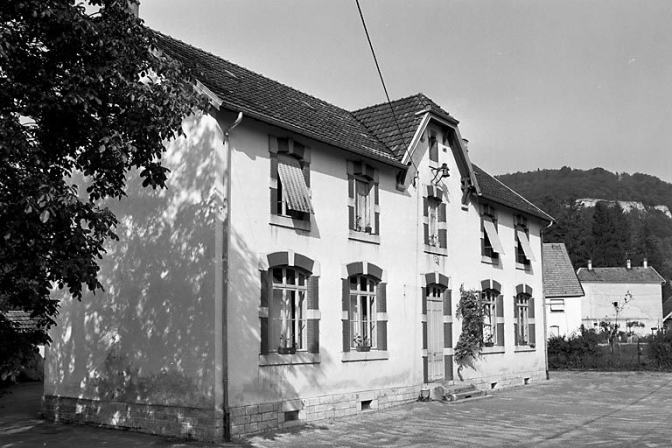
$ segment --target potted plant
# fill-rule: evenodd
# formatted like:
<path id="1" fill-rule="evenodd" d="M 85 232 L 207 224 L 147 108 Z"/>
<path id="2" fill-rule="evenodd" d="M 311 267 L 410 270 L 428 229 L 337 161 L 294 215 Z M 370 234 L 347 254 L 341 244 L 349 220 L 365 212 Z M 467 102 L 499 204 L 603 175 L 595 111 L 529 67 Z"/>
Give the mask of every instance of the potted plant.
<path id="1" fill-rule="evenodd" d="M 363 337 L 359 335 L 357 335 L 353 338 L 354 344 L 355 342 L 356 350 L 359 352 L 366 352 L 370 351 L 371 347 L 371 343 L 368 337 L 361 338 Z"/>
<path id="2" fill-rule="evenodd" d="M 493 347 L 494 345 L 493 337 L 490 335 L 489 335 L 484 342 L 484 346 L 487 347 Z"/>
<path id="3" fill-rule="evenodd" d="M 295 354 L 296 352 L 296 348 L 293 342 L 287 340 L 286 336 L 281 336 L 281 344 L 278 348 L 277 350 L 278 354 Z"/>

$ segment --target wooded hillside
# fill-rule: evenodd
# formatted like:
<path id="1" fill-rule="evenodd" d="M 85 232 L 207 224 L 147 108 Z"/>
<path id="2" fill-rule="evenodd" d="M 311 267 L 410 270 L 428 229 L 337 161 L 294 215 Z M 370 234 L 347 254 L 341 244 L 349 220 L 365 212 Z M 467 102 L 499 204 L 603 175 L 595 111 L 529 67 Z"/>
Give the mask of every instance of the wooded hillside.
<path id="1" fill-rule="evenodd" d="M 558 170 L 541 170 L 495 176 L 501 181 L 553 216 L 557 222 L 545 233 L 544 242 L 565 242 L 575 269 L 586 265 L 588 259 L 592 259 L 594 267 L 625 266 L 626 259 L 631 259 L 633 265 L 641 265 L 644 258 L 668 281 L 664 287 L 664 299 L 672 295 L 672 220 L 662 212 L 648 207 L 665 205 L 672 211 L 672 185 L 653 176 L 642 174 L 613 173 L 600 168 L 588 170 L 578 170 L 565 167 Z M 626 214 L 618 204 L 601 202 L 594 207 L 582 207 L 575 202 L 583 198 L 592 198 L 610 201 L 634 201 L 643 203 L 647 207 L 646 211 L 632 210 Z"/>

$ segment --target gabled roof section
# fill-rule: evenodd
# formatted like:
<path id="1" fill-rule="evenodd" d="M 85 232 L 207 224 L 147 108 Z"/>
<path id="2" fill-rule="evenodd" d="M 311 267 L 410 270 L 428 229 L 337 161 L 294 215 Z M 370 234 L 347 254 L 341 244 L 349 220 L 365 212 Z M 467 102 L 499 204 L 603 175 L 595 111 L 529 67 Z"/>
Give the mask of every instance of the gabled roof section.
<path id="1" fill-rule="evenodd" d="M 352 152 L 398 167 L 402 167 L 395 155 L 377 138 L 350 112 L 263 76 L 178 40 L 155 31 L 160 49 L 192 70 L 197 79 L 208 89 L 216 95 L 224 108 L 243 113 L 251 117 Z"/>
<path id="2" fill-rule="evenodd" d="M 544 243 L 542 247 L 543 269 L 543 281 L 544 293 L 547 298 L 566 297 L 581 297 L 585 295 L 584 291 L 575 272 L 566 248 L 564 243 Z"/>
<path id="3" fill-rule="evenodd" d="M 421 123 L 425 113 L 430 112 L 455 124 L 458 122 L 447 112 L 422 93 L 404 98 L 371 106 L 354 111 L 353 115 L 375 136 L 387 146 L 400 161 L 406 151 Z"/>
<path id="4" fill-rule="evenodd" d="M 478 196 L 487 199 L 523 212 L 549 222 L 553 221 L 552 217 L 520 195 L 504 184 L 487 173 L 475 164 L 472 164 L 476 177 L 477 185 L 476 187 Z"/>
<path id="5" fill-rule="evenodd" d="M 579 268 L 577 275 L 581 282 L 595 282 L 618 283 L 650 283 L 661 284 L 665 282 L 664 278 L 652 267 L 632 267 L 630 270 L 625 267 L 616 267 L 594 268 L 590 270 L 586 268 Z"/>

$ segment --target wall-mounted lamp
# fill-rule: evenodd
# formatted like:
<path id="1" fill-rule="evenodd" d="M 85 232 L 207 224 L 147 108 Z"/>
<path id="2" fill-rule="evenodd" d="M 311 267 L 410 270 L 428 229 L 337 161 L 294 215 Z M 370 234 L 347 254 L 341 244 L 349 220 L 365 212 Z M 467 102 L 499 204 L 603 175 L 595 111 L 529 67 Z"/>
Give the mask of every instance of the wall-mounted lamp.
<path id="1" fill-rule="evenodd" d="M 431 182 L 435 182 L 442 179 L 450 176 L 449 169 L 446 163 L 443 163 L 441 167 L 437 168 L 429 167 L 433 174 L 434 172 L 434 177 Z"/>

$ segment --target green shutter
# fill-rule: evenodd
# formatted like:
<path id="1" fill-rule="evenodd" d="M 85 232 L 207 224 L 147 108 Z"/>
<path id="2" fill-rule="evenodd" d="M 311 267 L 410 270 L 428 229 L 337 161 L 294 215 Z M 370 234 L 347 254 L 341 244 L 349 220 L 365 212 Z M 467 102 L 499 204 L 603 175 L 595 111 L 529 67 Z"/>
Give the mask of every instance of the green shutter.
<path id="1" fill-rule="evenodd" d="M 427 197 L 423 197 L 423 215 L 424 217 L 428 217 L 428 208 L 429 204 L 428 199 Z"/>
<path id="2" fill-rule="evenodd" d="M 535 318 L 535 306 L 534 308 L 535 301 L 533 297 L 530 297 L 528 303 L 528 318 L 531 318 L 529 319 Z"/>
<path id="3" fill-rule="evenodd" d="M 428 335 L 427 322 L 422 322 L 422 349 L 427 349 L 428 337 Z"/>
<path id="4" fill-rule="evenodd" d="M 496 336 L 497 346 L 504 346 L 505 344 L 505 338 L 504 323 L 497 323 L 496 326 Z"/>
<path id="5" fill-rule="evenodd" d="M 355 210 L 354 206 L 348 206 L 349 218 L 349 229 L 356 230 L 355 227 Z"/>
<path id="6" fill-rule="evenodd" d="M 350 324 L 350 292 L 349 279 L 346 278 L 342 280 L 342 309 L 343 313 L 342 324 L 342 344 L 343 352 L 349 352 L 351 347 Z"/>
<path id="7" fill-rule="evenodd" d="M 447 230 L 445 229 L 439 229 L 438 231 L 439 243 L 439 247 L 444 249 L 447 248 Z"/>
<path id="8" fill-rule="evenodd" d="M 452 322 L 444 322 L 444 348 L 451 348 L 453 344 L 452 330 L 452 326 L 453 326 Z"/>
<path id="9" fill-rule="evenodd" d="M 269 300 L 272 295 L 272 283 L 270 280 L 269 271 L 262 271 L 260 274 L 260 306 L 268 308 L 269 306 Z M 269 317 L 260 317 L 260 353 L 263 355 L 268 354 L 269 350 Z"/>
<path id="10" fill-rule="evenodd" d="M 423 223 L 424 239 L 424 244 L 427 245 L 429 244 L 429 226 L 426 222 L 424 225 Z"/>
<path id="11" fill-rule="evenodd" d="M 387 350 L 387 326 L 388 322 L 380 320 L 377 323 L 377 350 Z M 381 282 L 378 284 L 377 307 L 377 312 L 382 313 L 387 313 L 386 283 Z"/>
<path id="12" fill-rule="evenodd" d="M 448 316 L 452 315 L 452 290 L 447 289 L 444 291 L 443 298 L 443 314 L 444 316 Z"/>
<path id="13" fill-rule="evenodd" d="M 310 353 L 319 353 L 319 319 L 307 319 L 307 351 Z M 307 305 L 307 309 L 315 310 L 319 309 L 319 276 L 311 276 L 308 278 Z"/>
<path id="14" fill-rule="evenodd" d="M 447 216 L 446 203 L 442 201 L 439 205 L 438 212 L 438 221 L 441 222 L 447 222 Z"/>
<path id="15" fill-rule="evenodd" d="M 379 219 L 380 214 L 379 212 L 375 212 L 374 215 L 374 233 L 375 235 L 379 235 L 380 233 L 380 217 Z"/>
<path id="16" fill-rule="evenodd" d="M 529 341 L 528 341 L 530 345 L 535 344 L 536 344 L 536 325 L 532 323 L 530 324 L 529 325 Z"/>
<path id="17" fill-rule="evenodd" d="M 426 315 L 427 313 L 427 290 L 425 287 L 421 287 L 421 304 L 422 310 L 421 314 Z"/>

